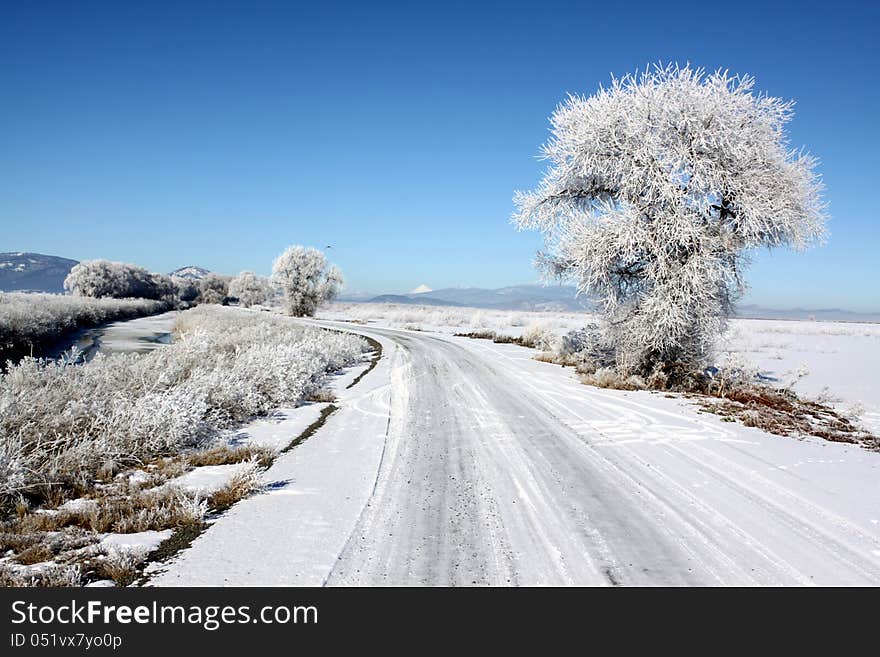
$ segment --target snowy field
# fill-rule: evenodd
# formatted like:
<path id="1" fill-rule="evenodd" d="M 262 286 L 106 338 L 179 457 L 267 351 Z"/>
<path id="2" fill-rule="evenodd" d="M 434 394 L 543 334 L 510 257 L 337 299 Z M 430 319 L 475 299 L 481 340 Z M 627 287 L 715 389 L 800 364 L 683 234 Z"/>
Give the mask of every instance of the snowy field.
<path id="1" fill-rule="evenodd" d="M 793 389 L 803 396 L 822 399 L 841 410 L 859 415 L 862 424 L 875 433 L 880 432 L 880 385 L 875 381 L 880 363 L 880 324 L 810 321 L 735 319 L 718 345 L 718 359 L 721 364 L 731 358 L 745 361 L 757 367 L 762 374 L 783 386 L 793 382 Z M 540 311 L 506 311 L 457 307 L 359 303 L 335 303 L 319 310 L 319 317 L 334 320 L 351 321 L 376 326 L 449 334 L 486 330 L 518 337 L 529 326 L 540 325 L 560 335 L 598 319 L 589 313 Z"/>

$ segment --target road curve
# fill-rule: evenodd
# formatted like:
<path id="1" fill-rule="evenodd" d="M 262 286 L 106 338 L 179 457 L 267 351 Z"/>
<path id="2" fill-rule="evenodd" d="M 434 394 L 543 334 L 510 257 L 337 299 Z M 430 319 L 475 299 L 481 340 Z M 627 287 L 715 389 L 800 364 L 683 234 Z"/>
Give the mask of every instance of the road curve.
<path id="1" fill-rule="evenodd" d="M 640 404 L 637 398 L 564 381 L 557 368 L 530 362 L 527 350 L 467 340 L 372 328 L 368 329 L 396 343 L 399 363 L 392 375 L 393 405 L 385 448 L 374 491 L 325 581 L 329 585 L 653 585 L 867 584 L 880 582 L 878 535 L 807 494 L 803 485 L 758 464 L 766 456 L 746 450 L 741 428 L 722 427 L 715 417 L 704 421 Z"/>

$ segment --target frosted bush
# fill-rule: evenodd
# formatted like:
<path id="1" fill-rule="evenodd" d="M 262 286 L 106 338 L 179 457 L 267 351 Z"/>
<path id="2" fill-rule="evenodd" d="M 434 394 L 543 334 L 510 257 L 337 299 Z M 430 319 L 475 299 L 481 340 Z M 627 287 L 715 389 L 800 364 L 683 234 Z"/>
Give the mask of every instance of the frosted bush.
<path id="1" fill-rule="evenodd" d="M 215 273 L 210 273 L 198 282 L 199 288 L 199 293 L 197 299 L 198 303 L 213 304 L 225 304 L 228 294 L 229 278 Z"/>
<path id="2" fill-rule="evenodd" d="M 180 314 L 173 344 L 144 354 L 98 354 L 92 361 L 77 366 L 26 358 L 0 375 L 0 491 L 8 501 L 14 492 L 51 484 L 82 485 L 92 481 L 103 464 L 131 465 L 161 455 L 204 444 L 220 431 L 284 405 L 294 405 L 318 389 L 325 374 L 356 362 L 367 345 L 358 337 L 302 325 L 283 317 L 232 308 L 204 305 Z"/>
<path id="3" fill-rule="evenodd" d="M 176 290 L 176 294 L 179 301 L 186 302 L 194 302 L 198 297 L 200 292 L 199 281 L 191 278 L 175 276 L 171 278 Z"/>
<path id="4" fill-rule="evenodd" d="M 230 281 L 228 291 L 229 295 L 237 299 L 240 305 L 247 307 L 264 304 L 267 300 L 271 291 L 271 287 L 269 283 L 265 278 L 258 276 L 253 271 L 244 271 Z"/>
<path id="5" fill-rule="evenodd" d="M 543 322 L 536 322 L 527 326 L 522 333 L 522 342 L 535 348 L 544 351 L 554 351 L 557 345 L 557 338 L 553 331 Z"/>
<path id="6" fill-rule="evenodd" d="M 613 347 L 608 341 L 607 334 L 598 323 L 591 323 L 583 327 L 570 331 L 561 337 L 558 343 L 557 351 L 564 361 L 571 361 L 585 368 L 594 370 L 599 368 L 613 366 L 615 360 Z"/>
<path id="7" fill-rule="evenodd" d="M 728 351 L 725 356 L 720 366 L 707 367 L 704 371 L 707 381 L 707 392 L 721 397 L 725 396 L 733 390 L 752 387 L 759 381 L 759 371 L 757 366 L 740 353 Z"/>

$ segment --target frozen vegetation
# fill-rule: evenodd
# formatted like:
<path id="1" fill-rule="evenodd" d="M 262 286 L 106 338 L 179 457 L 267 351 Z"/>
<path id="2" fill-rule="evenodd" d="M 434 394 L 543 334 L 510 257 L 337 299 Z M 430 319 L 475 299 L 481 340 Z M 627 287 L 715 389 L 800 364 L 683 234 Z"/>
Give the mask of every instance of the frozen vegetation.
<path id="1" fill-rule="evenodd" d="M 268 412 L 280 405 L 295 403 L 319 387 L 323 375 L 358 360 L 364 344 L 359 338 L 297 325 L 283 318 L 240 310 L 205 306 L 183 312 L 177 321 L 175 342 L 165 348 L 145 354 L 100 354 L 87 364 L 77 365 L 26 358 L 0 376 L 0 491 L 8 502 L 13 495 L 61 485 L 73 488 L 88 486 L 100 469 L 113 470 L 161 455 L 204 444 L 220 430 Z"/>
<path id="2" fill-rule="evenodd" d="M 167 310 L 172 306 L 172 302 L 161 300 L 98 298 L 31 293 L 0 293 L 0 363 L 28 355 L 39 355 L 45 347 L 80 329 L 93 327 L 104 323 L 154 314 Z"/>

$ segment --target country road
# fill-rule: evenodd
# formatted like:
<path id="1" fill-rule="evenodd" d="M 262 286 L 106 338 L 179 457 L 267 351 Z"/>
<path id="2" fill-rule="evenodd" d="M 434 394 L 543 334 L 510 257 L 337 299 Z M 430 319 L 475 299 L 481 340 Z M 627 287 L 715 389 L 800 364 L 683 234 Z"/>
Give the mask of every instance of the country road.
<path id="1" fill-rule="evenodd" d="M 262 513 L 259 498 L 245 501 L 208 531 L 157 584 L 269 583 L 351 585 L 851 585 L 880 583 L 879 455 L 856 447 L 773 436 L 700 413 L 688 401 L 655 394 L 601 390 L 579 384 L 569 370 L 533 360 L 533 350 L 486 341 L 324 322 L 380 338 L 386 351 L 381 365 L 341 400 L 342 410 L 307 445 L 298 463 L 279 461 L 272 469 L 288 467 L 294 477 L 315 477 L 308 460 L 336 459 L 335 482 L 308 484 L 309 496 L 292 494 Z M 260 538 L 282 554 L 261 571 L 252 552 L 235 553 L 236 533 Z M 346 444 L 365 450 L 359 435 L 375 437 L 370 457 L 360 458 L 346 478 Z M 334 506 L 321 496 L 344 496 L 349 505 Z"/>

